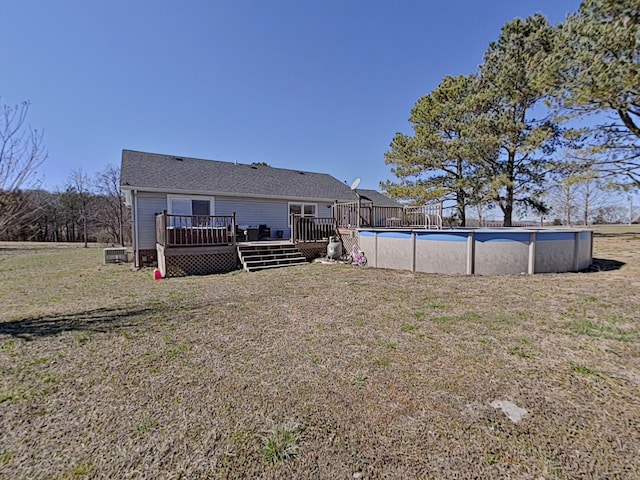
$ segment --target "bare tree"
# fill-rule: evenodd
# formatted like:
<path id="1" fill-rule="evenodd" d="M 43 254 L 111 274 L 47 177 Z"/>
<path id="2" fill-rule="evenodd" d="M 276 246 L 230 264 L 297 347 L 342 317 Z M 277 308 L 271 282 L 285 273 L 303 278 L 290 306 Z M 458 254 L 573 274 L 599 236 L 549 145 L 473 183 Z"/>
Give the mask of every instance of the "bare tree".
<path id="1" fill-rule="evenodd" d="M 25 237 L 25 229 L 36 216 L 37 210 L 37 204 L 33 202 L 33 192 L 15 191 L 17 192 L 0 191 L 0 240 L 17 240 L 30 239 Z"/>
<path id="2" fill-rule="evenodd" d="M 28 188 L 34 188 L 37 184 L 37 170 L 47 158 L 47 153 L 43 146 L 43 133 L 30 127 L 25 124 L 30 104 L 26 101 L 16 105 L 4 105 L 0 97 L 0 238 L 4 238 L 21 223 L 34 214 L 33 205 L 29 193 L 21 190 Z"/>
<path id="3" fill-rule="evenodd" d="M 598 208 L 595 210 L 593 224 L 617 224 L 624 223 L 628 217 L 628 209 L 624 206 L 619 204 L 617 205 L 609 205 Z"/>
<path id="4" fill-rule="evenodd" d="M 571 181 L 561 181 L 550 187 L 547 194 L 549 203 L 553 212 L 561 219 L 564 225 L 571 226 L 577 209 L 577 199 L 579 187 L 578 183 Z"/>
<path id="5" fill-rule="evenodd" d="M 84 247 L 87 248 L 88 238 L 88 218 L 90 214 L 90 210 L 92 195 L 91 193 L 92 185 L 90 178 L 81 168 L 75 168 L 72 171 L 68 179 L 68 192 L 73 192 L 77 197 L 78 204 L 79 208 L 80 220 L 82 222 Z"/>
<path id="6" fill-rule="evenodd" d="M 594 215 L 593 212 L 601 208 L 606 208 L 615 202 L 612 201 L 611 188 L 596 175 L 591 176 L 584 176 L 579 183 L 576 196 L 578 211 L 580 214 L 582 223 L 585 225 L 592 223 Z"/>
<path id="7" fill-rule="evenodd" d="M 120 187 L 120 169 L 113 165 L 107 165 L 103 171 L 97 173 L 95 180 L 96 192 L 103 197 L 102 207 L 97 213 L 100 225 L 105 228 L 110 238 L 120 245 L 125 246 L 124 231 L 124 226 L 128 219 L 123 197 Z"/>
<path id="8" fill-rule="evenodd" d="M 582 223 L 586 225 L 593 223 L 594 211 L 611 211 L 607 208 L 611 206 L 616 202 L 611 193 L 615 185 L 602 179 L 603 173 L 590 164 L 564 160 L 566 162 L 561 164 L 561 168 L 557 169 L 554 177 L 555 183 L 548 188 L 547 197 L 551 207 L 566 226 L 575 223 Z"/>
<path id="9" fill-rule="evenodd" d="M 556 221 L 560 220 L 566 225 L 573 225 L 578 207 L 578 199 L 580 187 L 585 178 L 592 178 L 595 174 L 588 163 L 575 160 L 570 152 L 565 150 L 562 154 L 560 158 L 554 161 L 554 167 L 548 176 L 549 184 L 546 193 L 546 199 L 551 209 L 555 216 Z"/>
<path id="10" fill-rule="evenodd" d="M 31 185 L 36 181 L 37 170 L 47 158 L 47 153 L 43 146 L 43 133 L 25 125 L 30 103 L 26 101 L 14 106 L 2 104 L 0 97 L 0 190 L 14 192 Z"/>

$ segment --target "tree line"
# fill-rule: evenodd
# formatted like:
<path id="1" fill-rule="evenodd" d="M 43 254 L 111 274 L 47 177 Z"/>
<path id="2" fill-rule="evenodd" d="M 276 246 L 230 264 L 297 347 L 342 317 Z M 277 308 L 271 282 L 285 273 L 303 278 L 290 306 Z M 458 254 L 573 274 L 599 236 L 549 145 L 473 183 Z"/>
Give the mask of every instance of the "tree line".
<path id="1" fill-rule="evenodd" d="M 490 44 L 477 71 L 468 75 L 448 76 L 432 91 L 418 100 L 409 116 L 413 134 L 396 133 L 384 160 L 396 178 L 381 183 L 381 187 L 394 198 L 417 204 L 436 198 L 453 200 L 456 206 L 455 220 L 464 227 L 468 211 L 498 208 L 504 215 L 503 226 L 511 226 L 514 214 L 518 212 L 552 213 L 570 223 L 580 209 L 586 223 L 595 212 L 610 209 L 597 201 L 610 189 L 628 190 L 640 188 L 640 95 L 639 91 L 640 29 L 640 11 L 637 0 L 584 0 L 578 11 L 556 26 L 551 26 L 542 14 L 509 22 L 503 27 L 498 39 Z"/>
<path id="2" fill-rule="evenodd" d="M 130 210 L 126 208 L 119 186 L 120 173 L 119 168 L 111 165 L 91 177 L 81 169 L 73 169 L 63 189 L 51 193 L 38 187 L 40 182 L 37 176 L 37 170 L 47 158 L 48 154 L 43 144 L 43 132 L 28 125 L 26 121 L 30 104 L 26 101 L 16 105 L 3 104 L 0 97 L 0 240 L 71 242 L 100 242 L 124 245 L 131 241 Z"/>
<path id="3" fill-rule="evenodd" d="M 119 186 L 120 169 L 110 165 L 92 178 L 80 169 L 74 169 L 69 176 L 64 189 L 53 192 L 40 189 L 32 189 L 3 193 L 4 201 L 20 208 L 21 214 L 15 217 L 0 230 L 0 240 L 20 241 L 67 242 L 84 242 L 85 246 L 90 242 L 110 243 L 124 246 L 131 242 L 131 224 L 130 209 L 126 207 Z"/>

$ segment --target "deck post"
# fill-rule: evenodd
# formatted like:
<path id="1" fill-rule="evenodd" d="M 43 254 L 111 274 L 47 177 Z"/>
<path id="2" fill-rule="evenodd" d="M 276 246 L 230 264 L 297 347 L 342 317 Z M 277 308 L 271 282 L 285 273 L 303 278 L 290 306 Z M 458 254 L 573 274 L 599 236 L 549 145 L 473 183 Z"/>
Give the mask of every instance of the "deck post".
<path id="1" fill-rule="evenodd" d="M 164 209 L 162 215 L 162 219 L 161 223 L 162 231 L 163 245 L 166 246 L 169 239 L 167 231 L 168 223 L 168 213 L 166 209 Z"/>
<path id="2" fill-rule="evenodd" d="M 296 243 L 296 231 L 297 225 L 295 224 L 296 218 L 295 214 L 290 214 L 291 236 L 290 234 L 291 241 L 292 243 Z"/>
<path id="3" fill-rule="evenodd" d="M 166 241 L 165 246 L 168 247 L 173 246 L 178 243 L 178 241 L 175 237 L 172 242 L 172 240 L 170 235 L 169 234 L 169 223 L 168 219 L 169 219 L 167 210 L 163 210 L 163 224 L 164 234 L 166 238 Z"/>
<path id="4" fill-rule="evenodd" d="M 232 212 L 232 242 L 235 247 L 236 244 L 236 229 L 237 231 L 236 222 L 236 211 Z"/>
<path id="5" fill-rule="evenodd" d="M 162 244 L 163 246 L 167 246 L 168 239 L 167 230 L 167 210 L 165 209 L 162 213 L 160 219 L 160 224 L 157 228 L 156 236 L 158 237 L 157 242 Z"/>

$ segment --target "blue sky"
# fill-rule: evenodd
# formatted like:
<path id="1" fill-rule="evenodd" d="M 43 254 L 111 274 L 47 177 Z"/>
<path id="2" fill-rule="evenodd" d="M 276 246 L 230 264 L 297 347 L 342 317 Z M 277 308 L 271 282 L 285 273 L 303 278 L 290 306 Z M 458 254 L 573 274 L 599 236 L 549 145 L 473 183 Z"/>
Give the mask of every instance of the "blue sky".
<path id="1" fill-rule="evenodd" d="M 266 162 L 272 166 L 325 172 L 347 182 L 361 176 L 363 188 L 377 188 L 379 182 L 392 177 L 384 161 L 384 153 L 396 131 L 411 131 L 406 119 L 418 98 L 434 89 L 444 76 L 475 72 L 489 43 L 497 38 L 504 22 L 541 11 L 554 25 L 579 7 L 579 0 L 396 1 L 354 0 L 191 0 L 187 1 L 145 0 L 88 1 L 84 0 L 2 0 L 0 36 L 0 95 L 5 105 L 30 100 L 29 125 L 44 130 L 49 158 L 40 171 L 47 189 L 63 188 L 72 169 L 80 168 L 91 174 L 111 163 L 119 166 L 122 148 L 244 163 Z"/>

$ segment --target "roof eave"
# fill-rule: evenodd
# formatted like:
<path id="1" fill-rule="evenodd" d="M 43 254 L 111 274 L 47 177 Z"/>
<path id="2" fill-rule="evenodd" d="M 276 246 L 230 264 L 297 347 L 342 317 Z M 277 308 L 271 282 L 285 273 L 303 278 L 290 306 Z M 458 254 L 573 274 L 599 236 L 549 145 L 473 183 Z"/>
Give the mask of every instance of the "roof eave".
<path id="1" fill-rule="evenodd" d="M 340 201 L 351 200 L 346 198 L 341 198 L 309 197 L 287 196 L 277 195 L 255 194 L 243 194 L 231 192 L 216 192 L 200 190 L 169 189 L 149 187 L 139 187 L 128 185 L 121 185 L 121 190 L 124 191 L 130 190 L 130 191 L 154 193 L 168 194 L 185 195 L 223 196 L 227 197 L 278 200 L 333 203 L 337 200 Z"/>

